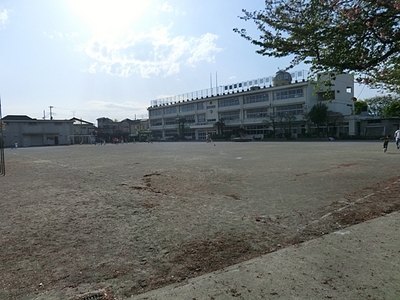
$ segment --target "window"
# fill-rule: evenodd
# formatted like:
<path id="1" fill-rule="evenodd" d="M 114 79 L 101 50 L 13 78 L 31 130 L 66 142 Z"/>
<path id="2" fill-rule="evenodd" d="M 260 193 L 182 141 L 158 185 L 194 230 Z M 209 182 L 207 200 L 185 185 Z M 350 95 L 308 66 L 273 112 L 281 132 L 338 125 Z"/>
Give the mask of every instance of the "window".
<path id="1" fill-rule="evenodd" d="M 277 115 L 301 115 L 303 112 L 303 105 L 301 104 L 298 104 L 294 105 L 289 105 L 279 106 L 275 108 L 275 111 Z"/>
<path id="2" fill-rule="evenodd" d="M 154 120 L 150 120 L 150 126 L 162 126 L 162 119 L 156 119 Z"/>
<path id="3" fill-rule="evenodd" d="M 181 105 L 179 108 L 179 110 L 181 113 L 184 112 L 194 111 L 195 109 L 195 108 L 194 104 L 188 104 L 184 105 Z"/>
<path id="4" fill-rule="evenodd" d="M 239 105 L 239 98 L 237 97 L 233 98 L 222 99 L 218 101 L 218 107 L 223 107 Z"/>
<path id="5" fill-rule="evenodd" d="M 177 118 L 175 117 L 171 118 L 169 118 L 165 119 L 165 125 L 172 125 L 177 124 Z"/>
<path id="6" fill-rule="evenodd" d="M 269 101 L 269 97 L 267 93 L 258 93 L 260 94 L 255 94 L 248 96 L 244 98 L 244 104 L 247 104 L 256 103 Z"/>
<path id="7" fill-rule="evenodd" d="M 169 107 L 165 108 L 165 114 L 176 114 L 177 112 L 177 107 L 175 106 L 171 107 Z"/>
<path id="8" fill-rule="evenodd" d="M 188 115 L 190 116 L 185 116 L 186 122 L 184 123 L 190 124 L 194 124 L 195 122 L 195 115 Z"/>
<path id="9" fill-rule="evenodd" d="M 259 109 L 250 109 L 245 111 L 245 118 L 248 119 L 265 118 L 266 118 L 268 113 L 268 109 L 266 108 L 263 108 Z"/>
<path id="10" fill-rule="evenodd" d="M 277 91 L 274 94 L 274 100 L 279 100 L 295 98 L 304 97 L 304 94 L 303 89 L 299 88 L 300 89 L 292 89 Z"/>
<path id="11" fill-rule="evenodd" d="M 199 102 L 201 103 L 197 103 L 197 110 L 204 110 L 204 102 Z"/>
<path id="12" fill-rule="evenodd" d="M 197 123 L 200 124 L 204 124 L 206 122 L 206 118 L 205 114 L 198 114 L 197 117 Z"/>
<path id="13" fill-rule="evenodd" d="M 220 112 L 219 115 L 219 119 L 224 119 L 226 121 L 230 121 L 239 120 L 240 118 L 240 112 L 239 110 L 235 110 L 235 111 L 224 112 Z"/>
<path id="14" fill-rule="evenodd" d="M 154 110 L 150 110 L 149 112 L 149 116 L 152 117 L 162 115 L 162 109 L 156 109 Z"/>

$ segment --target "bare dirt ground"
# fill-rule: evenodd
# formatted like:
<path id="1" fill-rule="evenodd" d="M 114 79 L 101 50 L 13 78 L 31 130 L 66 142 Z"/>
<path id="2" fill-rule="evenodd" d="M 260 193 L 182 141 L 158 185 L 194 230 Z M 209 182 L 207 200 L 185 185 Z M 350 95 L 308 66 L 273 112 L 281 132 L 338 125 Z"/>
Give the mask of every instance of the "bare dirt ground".
<path id="1" fill-rule="evenodd" d="M 171 283 L 180 282 L 291 245 L 303 242 L 345 227 L 371 219 L 400 209 L 400 177 L 394 166 L 400 158 L 400 153 L 391 143 L 388 154 L 381 153 L 381 142 L 336 142 L 275 142 L 223 143 L 211 144 L 191 142 L 55 147 L 16 149 L 6 149 L 6 176 L 0 178 L 0 250 L 0 299 L 124 299 Z"/>

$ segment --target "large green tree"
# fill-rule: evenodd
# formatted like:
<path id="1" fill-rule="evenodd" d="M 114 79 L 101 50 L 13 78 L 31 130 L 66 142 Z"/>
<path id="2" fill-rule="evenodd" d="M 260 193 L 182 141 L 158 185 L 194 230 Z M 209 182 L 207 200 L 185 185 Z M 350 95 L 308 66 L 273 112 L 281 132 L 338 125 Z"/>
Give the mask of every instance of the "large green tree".
<path id="1" fill-rule="evenodd" d="M 354 73 L 355 77 L 358 82 L 398 91 L 400 84 L 400 28 L 399 24 L 400 8 L 400 0 L 265 0 L 265 6 L 263 10 L 251 12 L 244 9 L 242 19 L 248 21 L 254 21 L 261 36 L 255 38 L 249 35 L 246 29 L 235 28 L 234 30 L 259 48 L 256 52 L 262 55 L 274 57 L 293 57 L 288 69 L 303 62 L 311 65 L 310 71 L 314 74 L 321 73 L 329 74 L 333 77 L 337 74 L 345 72 Z"/>

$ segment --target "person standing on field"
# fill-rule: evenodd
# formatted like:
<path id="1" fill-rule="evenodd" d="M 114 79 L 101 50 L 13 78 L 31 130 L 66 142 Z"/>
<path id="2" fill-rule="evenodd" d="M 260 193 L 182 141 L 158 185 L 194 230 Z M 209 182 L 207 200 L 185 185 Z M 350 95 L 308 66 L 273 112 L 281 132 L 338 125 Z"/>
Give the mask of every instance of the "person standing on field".
<path id="1" fill-rule="evenodd" d="M 394 134 L 394 136 L 396 144 L 397 149 L 399 149 L 400 147 L 400 128 L 396 130 Z"/>
<path id="2" fill-rule="evenodd" d="M 381 138 L 381 140 L 385 141 L 383 143 L 383 152 L 385 153 L 387 152 L 388 144 L 390 139 L 390 135 L 388 135 L 386 136 Z"/>

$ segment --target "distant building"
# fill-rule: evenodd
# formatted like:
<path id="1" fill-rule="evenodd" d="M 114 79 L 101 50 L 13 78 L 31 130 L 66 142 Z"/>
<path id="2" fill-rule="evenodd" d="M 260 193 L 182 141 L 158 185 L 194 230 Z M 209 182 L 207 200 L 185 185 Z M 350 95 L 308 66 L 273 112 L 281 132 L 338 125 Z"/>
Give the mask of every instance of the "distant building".
<path id="1" fill-rule="evenodd" d="M 355 121 L 352 116 L 354 112 L 354 83 L 353 76 L 346 74 L 339 75 L 332 83 L 330 92 L 322 83 L 307 80 L 304 76 L 304 71 L 291 74 L 284 71 L 278 71 L 274 77 L 266 77 L 213 88 L 205 90 L 187 93 L 163 99 L 153 100 L 148 108 L 150 124 L 149 129 L 157 139 L 173 139 L 177 137 L 196 140 L 205 140 L 207 134 L 216 135 L 233 135 L 239 132 L 251 137 L 263 138 L 275 135 L 297 138 L 316 131 L 316 127 L 304 118 L 314 105 L 321 103 L 327 104 L 329 110 L 342 116 L 340 123 L 334 124 L 336 136 L 356 135 Z M 326 131 L 331 130 L 327 127 L 320 129 Z"/>
<path id="2" fill-rule="evenodd" d="M 3 136 L 5 147 L 13 147 L 17 142 L 19 147 L 55 145 L 65 145 L 69 144 L 69 136 L 73 134 L 73 120 L 48 120 L 34 119 L 24 115 L 7 115 L 2 120 L 6 125 L 3 132 Z"/>
<path id="3" fill-rule="evenodd" d="M 126 142 L 139 141 L 143 140 L 143 135 L 147 139 L 149 132 L 148 128 L 149 126 L 149 119 L 142 119 L 132 120 L 127 118 L 119 122 L 106 117 L 102 117 L 97 119 L 98 125 L 98 136 L 105 139 L 107 142 L 111 142 L 114 137 L 122 139 Z"/>
<path id="4" fill-rule="evenodd" d="M 357 135 L 367 138 L 377 138 L 382 137 L 387 135 L 391 135 L 393 137 L 395 131 L 400 128 L 400 117 L 395 117 L 383 118 L 371 116 L 363 115 L 356 116 L 357 131 Z"/>
<path id="5" fill-rule="evenodd" d="M 120 122 L 120 126 L 122 131 L 122 135 L 125 141 L 131 142 L 139 139 L 140 124 L 140 120 L 132 120 L 128 118 L 126 118 Z"/>
<path id="6" fill-rule="evenodd" d="M 80 119 L 73 117 L 75 118 L 73 118 L 69 120 L 73 121 L 74 135 L 95 135 L 97 128 L 93 123 Z"/>
<path id="7" fill-rule="evenodd" d="M 98 137 L 103 138 L 106 142 L 111 142 L 113 137 L 115 137 L 120 136 L 121 132 L 119 130 L 119 122 L 117 122 L 109 118 L 106 117 L 102 117 L 97 119 L 98 135 Z"/>

